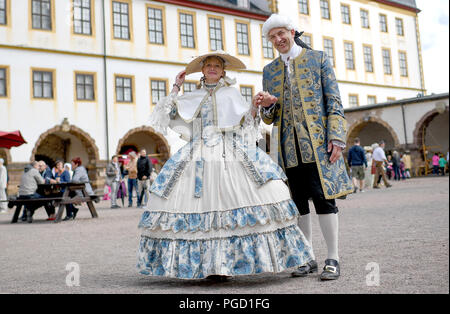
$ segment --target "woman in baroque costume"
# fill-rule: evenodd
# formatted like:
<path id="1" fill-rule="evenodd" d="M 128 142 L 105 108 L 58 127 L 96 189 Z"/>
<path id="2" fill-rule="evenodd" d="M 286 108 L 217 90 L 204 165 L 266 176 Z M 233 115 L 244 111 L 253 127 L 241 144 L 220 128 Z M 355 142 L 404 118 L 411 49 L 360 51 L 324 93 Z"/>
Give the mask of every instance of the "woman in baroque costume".
<path id="1" fill-rule="evenodd" d="M 260 121 L 258 108 L 246 102 L 237 89 L 230 86 L 235 83 L 225 75 L 225 70 L 242 70 L 246 66 L 238 59 L 224 52 L 219 51 L 195 58 L 177 77 L 172 92 L 158 103 L 150 118 L 150 125 L 157 131 L 167 135 L 167 127 L 174 129 L 184 123 L 189 142 L 167 161 L 151 187 L 151 194 L 148 205 L 139 222 L 140 236 L 137 267 L 140 274 L 185 279 L 209 279 L 223 281 L 232 276 L 249 275 L 268 272 L 277 273 L 304 265 L 312 259 L 309 244 L 297 225 L 298 211 L 290 195 L 283 170 L 263 151 L 255 145 L 260 131 Z M 195 91 L 177 96 L 187 74 L 202 72 L 201 87 Z"/>

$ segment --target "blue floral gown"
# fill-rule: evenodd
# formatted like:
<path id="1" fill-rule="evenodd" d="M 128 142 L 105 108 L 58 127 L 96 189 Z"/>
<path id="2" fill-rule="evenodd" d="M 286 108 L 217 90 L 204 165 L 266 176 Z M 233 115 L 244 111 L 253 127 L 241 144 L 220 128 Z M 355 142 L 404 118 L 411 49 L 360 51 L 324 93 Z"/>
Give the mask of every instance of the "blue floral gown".
<path id="1" fill-rule="evenodd" d="M 201 104 L 199 115 L 201 122 L 201 136 L 195 136 L 166 162 L 150 189 L 151 193 L 147 207 L 139 222 L 140 234 L 137 268 L 141 274 L 184 279 L 200 279 L 212 275 L 236 276 L 257 274 L 267 272 L 276 273 L 305 264 L 311 260 L 310 246 L 297 225 L 298 211 L 290 196 L 283 170 L 264 152 L 258 147 L 250 145 L 241 131 L 244 127 L 226 132 L 222 132 L 214 127 L 214 106 L 211 96 Z"/>

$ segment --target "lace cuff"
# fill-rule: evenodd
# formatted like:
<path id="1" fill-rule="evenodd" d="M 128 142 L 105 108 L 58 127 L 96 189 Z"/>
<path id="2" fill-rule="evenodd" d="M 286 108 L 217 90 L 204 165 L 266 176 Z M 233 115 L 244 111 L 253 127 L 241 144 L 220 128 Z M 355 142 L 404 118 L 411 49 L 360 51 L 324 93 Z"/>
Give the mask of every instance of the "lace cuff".
<path id="1" fill-rule="evenodd" d="M 167 129 L 169 125 L 171 119 L 175 117 L 177 113 L 177 109 L 175 103 L 177 97 L 177 93 L 171 93 L 166 97 L 162 98 L 155 107 L 149 118 L 149 124 L 155 131 L 164 134 L 162 135 L 167 135 Z"/>
<path id="2" fill-rule="evenodd" d="M 263 128 L 260 122 L 261 122 L 260 109 L 256 110 L 256 115 L 254 118 L 252 114 L 253 109 L 253 105 L 251 108 L 246 112 L 244 116 L 244 120 L 242 126 L 244 132 L 248 134 L 253 138 L 255 142 L 263 138 L 261 134 L 262 134 Z"/>

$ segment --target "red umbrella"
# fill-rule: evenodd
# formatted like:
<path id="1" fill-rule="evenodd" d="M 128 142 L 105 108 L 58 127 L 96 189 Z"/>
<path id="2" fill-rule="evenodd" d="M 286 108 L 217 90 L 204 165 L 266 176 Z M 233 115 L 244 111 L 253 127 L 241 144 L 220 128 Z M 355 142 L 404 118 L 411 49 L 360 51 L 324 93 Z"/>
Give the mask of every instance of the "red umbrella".
<path id="1" fill-rule="evenodd" d="M 8 132 L 4 132 L 0 131 L 0 147 L 9 149 L 12 147 L 16 147 L 21 145 L 25 143 L 27 143 L 23 138 L 20 132 L 21 131 Z"/>

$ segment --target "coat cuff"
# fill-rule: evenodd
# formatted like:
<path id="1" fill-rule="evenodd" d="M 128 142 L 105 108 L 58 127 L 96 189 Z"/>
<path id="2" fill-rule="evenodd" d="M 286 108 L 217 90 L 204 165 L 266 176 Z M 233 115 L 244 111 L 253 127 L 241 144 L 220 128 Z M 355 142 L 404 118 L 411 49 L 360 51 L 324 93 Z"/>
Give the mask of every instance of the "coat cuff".
<path id="1" fill-rule="evenodd" d="M 347 122 L 345 118 L 341 116 L 337 115 L 332 115 L 328 117 L 328 141 L 339 141 L 343 143 L 346 143 Z"/>

